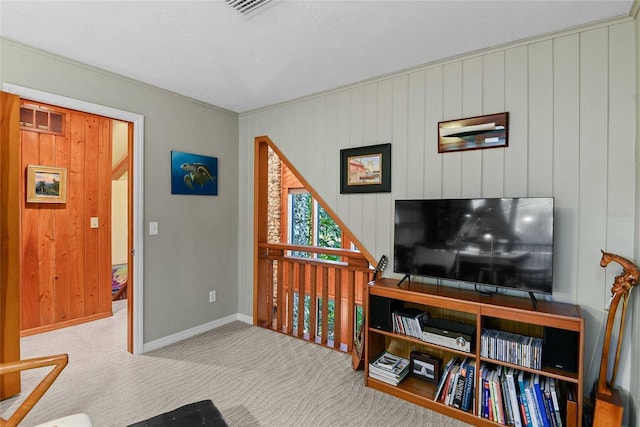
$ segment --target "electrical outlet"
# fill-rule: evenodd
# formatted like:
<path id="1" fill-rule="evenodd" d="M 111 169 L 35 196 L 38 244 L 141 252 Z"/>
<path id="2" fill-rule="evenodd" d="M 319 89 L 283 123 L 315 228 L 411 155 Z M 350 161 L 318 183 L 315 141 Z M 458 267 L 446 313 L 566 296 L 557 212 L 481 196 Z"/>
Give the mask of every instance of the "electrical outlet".
<path id="1" fill-rule="evenodd" d="M 90 228 L 98 228 L 99 226 L 99 218 L 97 217 L 91 217 L 90 220 Z"/>
<path id="2" fill-rule="evenodd" d="M 216 291 L 214 290 L 209 292 L 209 302 L 212 303 L 216 301 Z"/>

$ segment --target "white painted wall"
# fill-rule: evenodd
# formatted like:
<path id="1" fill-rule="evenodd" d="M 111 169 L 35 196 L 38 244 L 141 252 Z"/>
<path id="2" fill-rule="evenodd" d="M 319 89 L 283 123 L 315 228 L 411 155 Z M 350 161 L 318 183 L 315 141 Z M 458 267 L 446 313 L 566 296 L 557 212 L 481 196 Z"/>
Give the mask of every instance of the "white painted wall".
<path id="1" fill-rule="evenodd" d="M 374 257 L 393 256 L 393 204 L 396 199 L 414 198 L 527 196 L 554 196 L 556 201 L 556 249 L 553 300 L 581 305 L 586 323 L 585 389 L 587 393 L 598 373 L 607 303 L 617 267 L 600 268 L 600 249 L 638 260 L 636 243 L 638 218 L 637 203 L 637 68 L 638 44 L 634 20 L 626 19 L 479 53 L 394 74 L 390 76 L 240 115 L 240 158 L 239 295 L 239 312 L 252 314 L 252 257 L 253 173 L 254 137 L 267 134 Z M 392 142 L 392 193 L 340 195 L 339 190 L 339 150 L 346 147 Z M 437 121 L 504 111 L 510 113 L 509 148 L 441 154 L 437 153 Z M 629 392 L 631 387 L 631 340 L 629 335 L 619 364 L 618 387 Z M 637 317 L 631 324 L 639 328 Z"/>

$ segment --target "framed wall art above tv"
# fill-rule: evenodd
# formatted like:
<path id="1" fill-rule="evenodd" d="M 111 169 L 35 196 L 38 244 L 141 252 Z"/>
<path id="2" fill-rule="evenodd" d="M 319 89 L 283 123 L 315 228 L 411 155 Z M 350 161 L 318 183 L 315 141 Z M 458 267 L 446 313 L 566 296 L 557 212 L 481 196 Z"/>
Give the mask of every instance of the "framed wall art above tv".
<path id="1" fill-rule="evenodd" d="M 479 149 L 506 147 L 508 146 L 508 112 L 494 114 L 453 120 L 438 122 L 438 152 L 440 153 Z"/>

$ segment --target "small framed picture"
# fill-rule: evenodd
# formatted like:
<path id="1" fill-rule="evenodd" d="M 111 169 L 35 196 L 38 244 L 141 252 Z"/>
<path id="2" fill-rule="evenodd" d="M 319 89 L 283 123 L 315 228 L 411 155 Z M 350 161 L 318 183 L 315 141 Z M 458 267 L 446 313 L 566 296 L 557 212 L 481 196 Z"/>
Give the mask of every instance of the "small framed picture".
<path id="1" fill-rule="evenodd" d="M 360 193 L 391 192 L 391 143 L 383 144 L 361 147 L 345 149 L 340 150 L 340 193 Z"/>
<path id="2" fill-rule="evenodd" d="M 27 165 L 27 184 L 26 193 L 27 203 L 66 203 L 67 177 L 67 169 L 65 168 L 35 165 Z"/>
<path id="3" fill-rule="evenodd" d="M 440 369 L 442 360 L 437 357 L 416 351 L 412 351 L 410 354 L 410 374 L 417 378 L 430 383 L 437 384 L 439 380 Z"/>

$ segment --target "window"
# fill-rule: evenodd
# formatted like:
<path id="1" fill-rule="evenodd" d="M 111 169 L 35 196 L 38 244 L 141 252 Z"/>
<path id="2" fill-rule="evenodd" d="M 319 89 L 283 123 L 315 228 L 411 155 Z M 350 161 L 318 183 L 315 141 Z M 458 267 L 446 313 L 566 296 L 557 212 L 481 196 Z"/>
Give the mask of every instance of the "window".
<path id="1" fill-rule="evenodd" d="M 288 197 L 288 229 L 289 243 L 297 245 L 326 247 L 333 248 L 341 248 L 343 244 L 343 236 L 342 231 L 338 225 L 314 198 L 306 190 L 298 189 L 290 189 Z M 291 255 L 295 256 L 309 258 L 316 257 L 320 259 L 331 261 L 339 261 L 341 257 L 324 254 L 313 254 L 308 252 L 296 251 Z"/>

